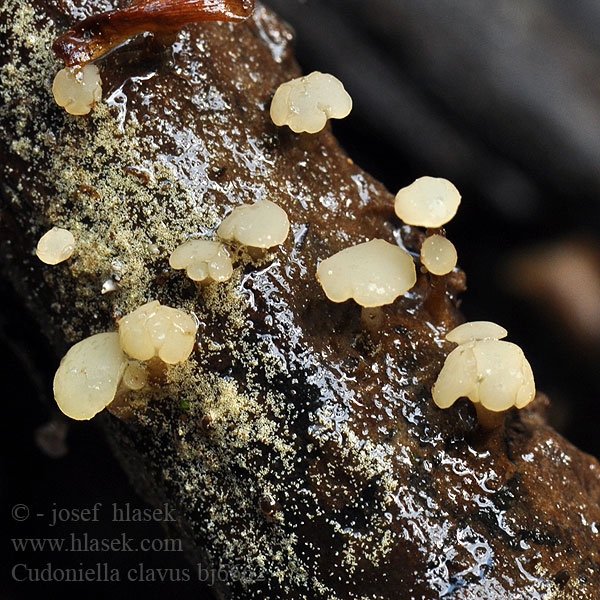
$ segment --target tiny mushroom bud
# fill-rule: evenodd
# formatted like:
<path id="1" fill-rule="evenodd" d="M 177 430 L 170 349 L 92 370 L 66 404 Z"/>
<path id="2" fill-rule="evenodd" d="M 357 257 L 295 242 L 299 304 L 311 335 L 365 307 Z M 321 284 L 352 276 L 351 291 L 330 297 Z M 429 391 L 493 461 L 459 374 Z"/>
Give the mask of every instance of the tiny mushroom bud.
<path id="1" fill-rule="evenodd" d="M 72 419 L 83 420 L 90 419 L 113 401 L 120 381 L 127 364 L 127 360 L 119 344 L 118 334 L 114 332 L 97 334 L 83 340 L 72 346 L 62 360 L 54 378 L 54 397 L 61 411 Z"/>
<path id="2" fill-rule="evenodd" d="M 164 362 L 168 364 L 174 364 L 184 362 L 190 355 L 194 346 L 197 327 L 195 320 L 192 316 L 180 310 L 161 305 L 157 300 L 141 306 L 121 319 L 119 323 L 119 338 L 122 349 L 131 357 L 138 360 L 145 361 L 157 356 Z"/>
<path id="3" fill-rule="evenodd" d="M 84 115 L 89 113 L 95 104 L 101 100 L 102 93 L 101 80 L 98 68 L 94 65 L 88 64 L 82 67 L 78 66 L 61 69 L 54 78 L 52 90 L 56 103 L 69 113 L 75 115 Z"/>
<path id="4" fill-rule="evenodd" d="M 452 219 L 455 215 L 461 200 L 461 196 L 455 186 L 446 179 L 426 176 L 418 179 L 408 186 L 401 189 L 397 194 L 395 200 L 395 214 L 406 223 L 410 225 L 434 228 L 441 227 Z"/>
<path id="5" fill-rule="evenodd" d="M 219 242 L 203 240 L 189 240 L 176 248 L 170 256 L 169 263 L 173 269 L 185 269 L 188 277 L 194 281 L 203 281 L 209 279 L 219 282 L 224 282 L 231 278 L 233 271 L 232 261 L 225 247 Z"/>
<path id="6" fill-rule="evenodd" d="M 459 344 L 448 356 L 432 390 L 433 401 L 439 408 L 449 408 L 459 397 L 467 397 L 475 404 L 480 424 L 485 428 L 490 428 L 498 424 L 497 416 L 490 414 L 504 411 L 513 406 L 522 408 L 532 401 L 535 395 L 535 385 L 532 370 L 520 347 L 512 343 L 499 340 L 508 334 L 505 329 L 491 322 L 475 322 L 463 324 L 452 331 L 445 338 Z"/>
<path id="7" fill-rule="evenodd" d="M 332 75 L 318 72 L 314 72 L 306 76 L 294 79 L 280 85 L 274 95 L 270 110 L 271 119 L 275 125 L 280 126 L 287 125 L 295 132 L 317 133 L 324 128 L 329 118 L 344 118 L 349 114 L 352 108 L 352 100 L 341 82 Z"/>
<path id="8" fill-rule="evenodd" d="M 136 361 L 129 361 L 122 376 L 122 384 L 127 388 L 131 390 L 140 390 L 146 385 L 147 379 L 146 371 L 143 365 Z"/>
<path id="9" fill-rule="evenodd" d="M 426 238 L 422 245 L 421 252 L 421 261 L 430 273 L 441 276 L 447 274 L 453 270 L 457 262 L 457 254 L 455 246 L 446 237 L 436 234 Z"/>
<path id="10" fill-rule="evenodd" d="M 46 264 L 55 265 L 68 259 L 73 253 L 75 246 L 75 240 L 73 235 L 70 231 L 60 228 L 54 227 L 41 237 L 37 245 L 36 254 L 39 259 Z"/>
<path id="11" fill-rule="evenodd" d="M 316 276 L 328 298 L 335 302 L 343 302 L 352 297 L 362 307 L 378 307 L 392 303 L 416 283 L 416 273 L 414 263 L 410 255 L 403 249 L 380 239 L 376 239 L 343 250 L 323 261 L 318 266 Z"/>
<path id="12" fill-rule="evenodd" d="M 271 248 L 284 242 L 288 235 L 290 226 L 286 212 L 276 204 L 268 200 L 262 200 L 250 205 L 237 206 L 222 222 L 216 233 L 223 239 L 229 241 L 234 240 L 246 246 L 264 249 Z"/>

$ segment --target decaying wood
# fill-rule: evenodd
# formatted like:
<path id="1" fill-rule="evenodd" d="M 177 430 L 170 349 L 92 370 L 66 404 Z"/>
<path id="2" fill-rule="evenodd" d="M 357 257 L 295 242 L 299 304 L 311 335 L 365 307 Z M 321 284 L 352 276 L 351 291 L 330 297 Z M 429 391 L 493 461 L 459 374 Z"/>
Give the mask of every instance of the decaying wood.
<path id="1" fill-rule="evenodd" d="M 186 538 L 191 556 L 222 565 L 240 565 L 258 578 L 223 586 L 222 595 L 232 598 L 371 598 L 528 599 L 542 596 L 589 599 L 599 592 L 600 465 L 556 434 L 544 421 L 541 394 L 531 408 L 507 416 L 504 427 L 482 436 L 470 405 L 461 403 L 444 412 L 433 406 L 429 390 L 450 347 L 442 336 L 461 320 L 455 305 L 465 283 L 460 272 L 447 279 L 447 294 L 432 304 L 428 276 L 421 273 L 413 291 L 384 310 L 380 336 L 375 341 L 361 331 L 359 306 L 327 302 L 314 277 L 317 261 L 352 243 L 378 237 L 418 250 L 422 235 L 394 218 L 392 196 L 345 155 L 328 129 L 313 137 L 275 128 L 267 115 L 271 96 L 280 83 L 300 73 L 290 51 L 291 31 L 261 5 L 245 24 L 199 24 L 188 27 L 165 54 L 137 41 L 100 62 L 105 100 L 86 118 L 69 116 L 53 103 L 49 87 L 59 64 L 50 51 L 51 41 L 74 21 L 65 3 L 7 1 L 1 8 L 2 90 L 0 163 L 3 276 L 9 278 L 58 351 L 94 332 L 112 330 L 118 317 L 152 298 L 194 312 L 200 323 L 197 347 L 191 360 L 170 370 L 147 390 L 130 394 L 127 419 L 106 413 L 100 418 L 114 448 L 138 489 L 153 502 L 168 500 L 178 513 L 178 534 Z M 283 246 L 257 261 L 243 253 L 233 281 L 198 289 L 180 273 L 168 268 L 168 255 L 189 233 L 210 237 L 221 219 L 233 206 L 263 198 L 275 199 L 289 214 L 293 232 Z M 71 229 L 78 241 L 74 258 L 53 268 L 39 263 L 32 251 L 39 236 L 53 224 Z M 100 294 L 106 279 L 118 280 L 118 292 Z"/>

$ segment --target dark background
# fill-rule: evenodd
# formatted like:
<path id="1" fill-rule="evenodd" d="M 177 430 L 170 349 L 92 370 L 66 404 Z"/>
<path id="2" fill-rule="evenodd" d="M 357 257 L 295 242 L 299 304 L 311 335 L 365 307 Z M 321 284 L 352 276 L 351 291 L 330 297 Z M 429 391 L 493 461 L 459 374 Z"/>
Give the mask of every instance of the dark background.
<path id="1" fill-rule="evenodd" d="M 538 387 L 552 398 L 549 418 L 562 433 L 583 450 L 600 457 L 599 416 L 600 296 L 595 297 L 594 276 L 600 279 L 600 5 L 591 0 L 502 1 L 358 0 L 273 0 L 269 3 L 297 29 L 297 56 L 306 72 L 321 70 L 338 75 L 354 98 L 354 110 L 348 119 L 333 123 L 334 131 L 355 161 L 394 191 L 425 174 L 448 177 L 464 195 L 458 216 L 446 228 L 469 279 L 462 307 L 468 320 L 494 320 L 509 329 L 509 339 L 522 346 L 533 367 Z M 51 562 L 58 568 L 107 562 L 124 573 L 142 562 L 146 568 L 192 569 L 180 553 L 115 553 L 80 556 L 48 552 L 16 553 L 9 548 L 11 537 L 59 537 L 88 532 L 90 537 L 163 538 L 161 525 L 112 523 L 111 503 L 142 507 L 94 423 L 66 423 L 52 404 L 52 379 L 58 361 L 6 281 L 0 281 L 0 388 L 4 409 L 1 438 L 0 495 L 5 532 L 3 568 L 8 570 L 17 562 L 40 568 Z M 135 592 L 151 598 L 174 592 L 181 599 L 209 597 L 198 583 L 142 584 L 18 584 L 6 572 L 0 592 L 1 599 L 83 595 L 87 598 L 128 597 Z M 103 502 L 100 523 L 65 523 L 50 529 L 46 518 L 34 515 L 56 508 L 91 508 L 95 502 Z M 596 308 L 583 327 L 574 320 L 575 308 L 588 298 Z M 19 523 L 10 518 L 11 507 L 19 502 L 30 506 L 32 517 Z M 547 260 L 547 253 L 562 249 L 561 271 Z M 559 284 L 568 273 L 570 281 L 566 293 Z M 545 248 L 546 258 L 532 249 Z"/>

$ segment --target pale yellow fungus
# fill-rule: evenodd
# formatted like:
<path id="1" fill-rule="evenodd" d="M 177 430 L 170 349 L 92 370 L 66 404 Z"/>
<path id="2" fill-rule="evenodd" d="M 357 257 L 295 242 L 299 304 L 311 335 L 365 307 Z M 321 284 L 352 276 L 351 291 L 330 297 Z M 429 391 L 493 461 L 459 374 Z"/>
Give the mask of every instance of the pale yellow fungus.
<path id="1" fill-rule="evenodd" d="M 47 264 L 54 265 L 64 261 L 71 257 L 74 251 L 75 245 L 75 240 L 73 234 L 68 230 L 56 227 L 54 227 L 41 237 L 37 245 L 36 252 L 37 257 L 43 262 Z"/>
<path id="2" fill-rule="evenodd" d="M 429 272 L 435 275 L 444 275 L 452 271 L 456 265 L 457 261 L 457 254 L 455 246 L 445 237 L 437 234 L 426 238 L 422 245 L 421 252 L 421 260 L 423 264 Z"/>
<path id="3" fill-rule="evenodd" d="M 452 219 L 455 215 L 461 200 L 460 194 L 454 185 L 446 179 L 426 176 L 418 179 L 408 186 L 401 189 L 397 194 L 395 200 L 395 211 L 398 217 L 407 224 L 417 226 L 433 228 L 441 227 Z"/>
<path id="4" fill-rule="evenodd" d="M 233 271 L 232 261 L 225 247 L 219 242 L 203 240 L 189 240 L 176 248 L 170 256 L 169 263 L 173 269 L 185 269 L 188 277 L 194 281 L 203 281 L 209 279 L 219 282 L 224 282 L 231 278 Z"/>
<path id="5" fill-rule="evenodd" d="M 185 312 L 167 306 L 163 306 L 157 301 L 153 301 L 144 305 L 122 318 L 119 324 L 119 338 L 122 349 L 132 358 L 145 361 L 157 356 L 164 362 L 168 364 L 175 364 L 185 361 L 190 355 L 194 346 L 197 326 L 193 317 Z"/>
<path id="6" fill-rule="evenodd" d="M 263 200 L 250 205 L 237 206 L 222 222 L 216 232 L 222 239 L 230 241 L 234 240 L 246 246 L 265 249 L 278 245 L 284 242 L 288 235 L 290 226 L 287 214 L 283 209 L 273 202 L 268 200 Z"/>
<path id="7" fill-rule="evenodd" d="M 54 378 L 54 397 L 61 411 L 72 419 L 83 420 L 90 419 L 113 401 L 120 381 L 127 364 L 127 360 L 119 344 L 119 337 L 117 332 L 96 334 L 83 340 L 72 346 L 62 360 Z"/>
<path id="8" fill-rule="evenodd" d="M 136 361 L 129 361 L 124 371 L 122 379 L 122 384 L 127 388 L 131 390 L 140 390 L 146 385 L 147 379 L 146 368 Z"/>
<path id="9" fill-rule="evenodd" d="M 449 408 L 459 397 L 467 397 L 473 402 L 492 412 L 504 411 L 513 406 L 522 408 L 532 401 L 535 395 L 535 385 L 532 370 L 520 347 L 512 343 L 498 340 L 506 335 L 506 329 L 489 322 L 476 322 L 461 325 L 446 336 L 448 340 L 456 342 L 460 345 L 449 354 L 432 390 L 433 400 L 441 408 Z"/>
<path id="10" fill-rule="evenodd" d="M 98 68 L 92 64 L 88 64 L 82 67 L 78 66 L 61 69 L 54 78 L 52 90 L 56 103 L 69 113 L 75 115 L 84 115 L 89 113 L 95 104 L 101 100 L 102 93 L 101 80 Z"/>
<path id="11" fill-rule="evenodd" d="M 335 302 L 343 302 L 352 297 L 362 307 L 377 307 L 392 303 L 399 296 L 403 294 L 416 283 L 416 272 L 413 260 L 409 254 L 401 248 L 380 239 L 376 239 L 343 250 L 320 263 L 318 267 L 316 276 L 328 298 Z"/>
<path id="12" fill-rule="evenodd" d="M 352 110 L 352 100 L 341 82 L 335 76 L 318 72 L 314 72 L 306 76 L 294 79 L 280 85 L 274 95 L 270 110 L 271 119 L 275 125 L 280 126 L 288 125 L 295 132 L 317 133 L 324 128 L 329 118 L 345 118 Z"/>
<path id="13" fill-rule="evenodd" d="M 467 322 L 460 325 L 455 328 L 446 335 L 446 339 L 451 342 L 461 345 L 471 341 L 489 339 L 500 340 L 506 337 L 508 334 L 507 330 L 498 324 L 488 321 L 476 321 L 472 322 Z"/>

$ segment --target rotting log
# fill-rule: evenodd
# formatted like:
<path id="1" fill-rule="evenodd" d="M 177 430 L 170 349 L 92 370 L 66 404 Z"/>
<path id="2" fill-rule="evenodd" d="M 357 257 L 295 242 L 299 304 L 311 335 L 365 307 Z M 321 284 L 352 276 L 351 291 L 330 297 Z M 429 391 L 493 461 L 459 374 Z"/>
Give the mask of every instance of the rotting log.
<path id="1" fill-rule="evenodd" d="M 267 116 L 270 99 L 278 84 L 300 74 L 290 49 L 291 31 L 261 5 L 244 24 L 200 24 L 187 27 L 165 52 L 138 39 L 100 62 L 105 100 L 86 118 L 68 116 L 51 101 L 51 80 L 60 65 L 50 51 L 52 40 L 74 22 L 74 4 L 6 1 L 0 10 L 1 77 L 0 151 L 2 274 L 10 280 L 58 352 L 92 333 L 114 329 L 118 317 L 152 298 L 195 313 L 201 326 L 192 360 L 169 370 L 148 389 L 128 395 L 128 411 L 114 409 L 99 418 L 116 453 L 138 490 L 153 503 L 169 502 L 178 515 L 177 534 L 184 537 L 192 558 L 244 566 L 257 580 L 222 587 L 224 598 L 372 598 L 527 599 L 549 594 L 571 599 L 594 598 L 600 589 L 600 465 L 555 433 L 543 420 L 544 396 L 540 395 L 530 408 L 508 414 L 503 428 L 483 437 L 471 406 L 461 402 L 445 412 L 434 407 L 429 390 L 450 347 L 442 336 L 461 320 L 456 296 L 465 289 L 461 272 L 446 279 L 447 293 L 431 302 L 429 277 L 421 273 L 413 291 L 384 309 L 380 334 L 376 341 L 362 332 L 359 306 L 328 303 L 314 277 L 317 261 L 353 243 L 379 237 L 417 251 L 423 235 L 394 218 L 392 196 L 345 155 L 328 129 L 313 137 L 275 128 Z M 246 255 L 231 282 L 198 288 L 180 272 L 168 269 L 168 255 L 189 233 L 211 236 L 222 217 L 236 205 L 262 198 L 274 199 L 289 213 L 293 233 L 282 247 L 259 260 Z M 54 267 L 41 264 L 32 253 L 37 240 L 52 224 L 69 228 L 78 241 L 73 259 Z M 104 281 L 117 281 L 118 291 L 101 294 Z M 85 2 L 85 11 L 92 11 L 100 2 Z"/>

